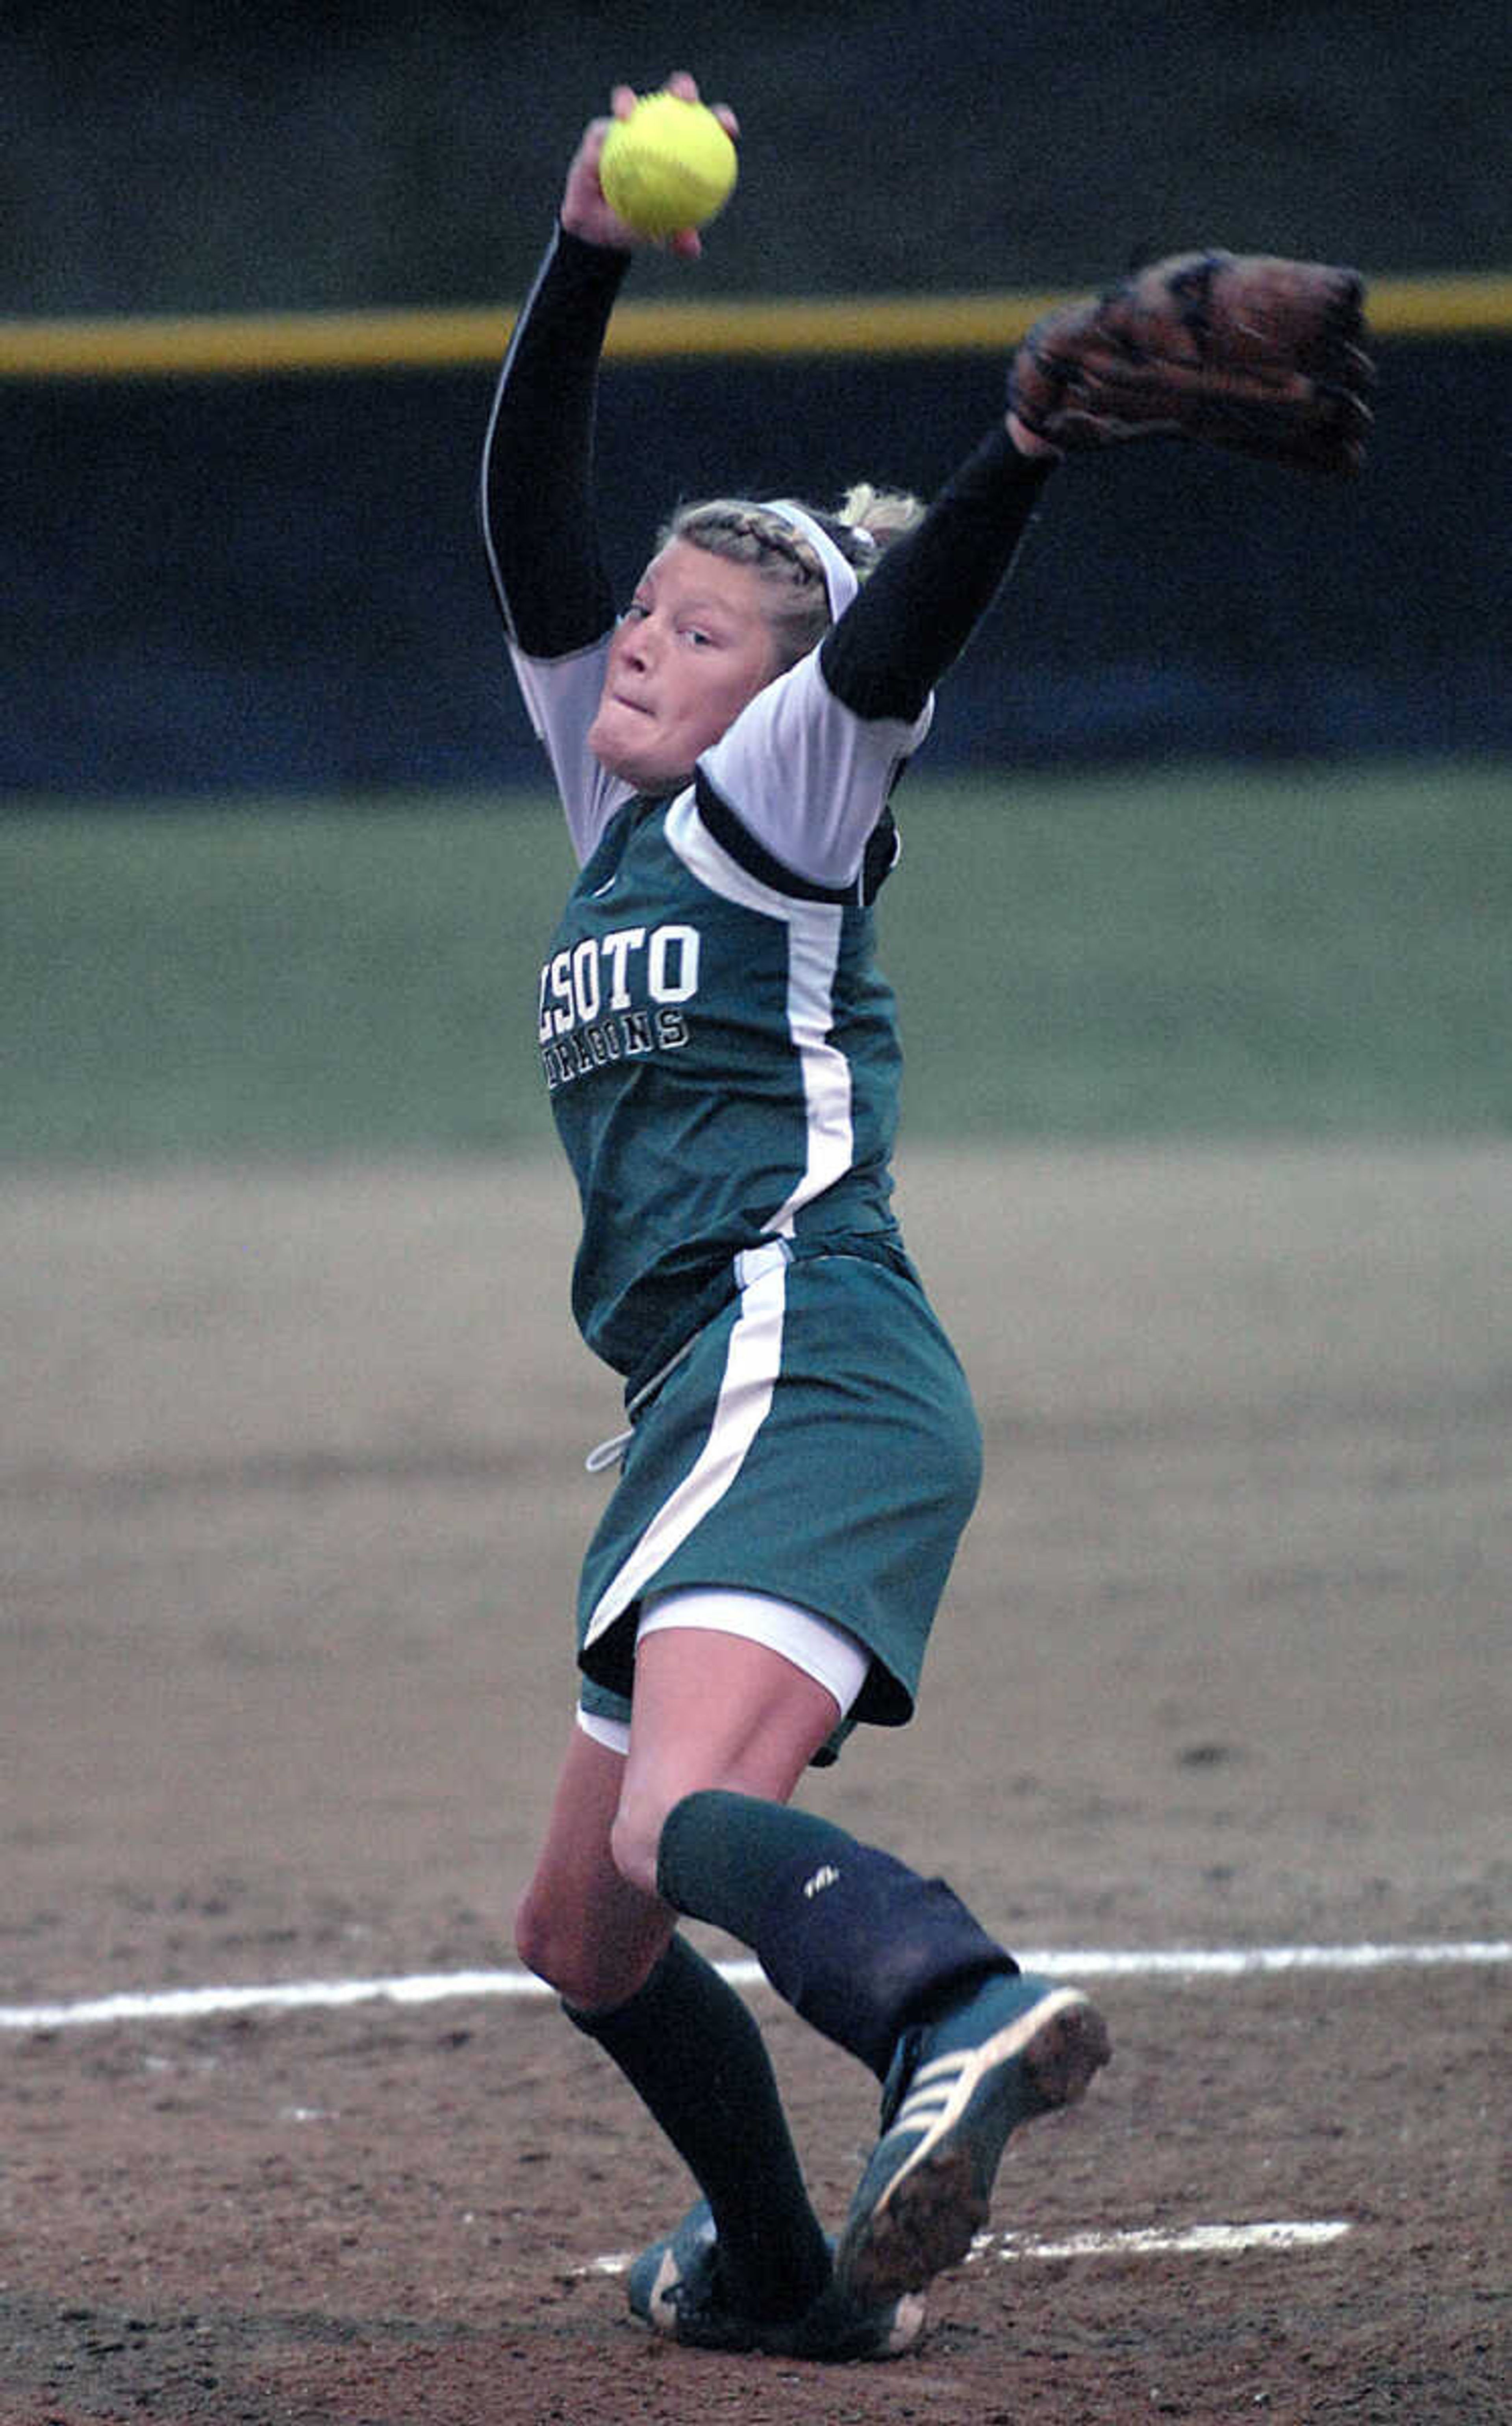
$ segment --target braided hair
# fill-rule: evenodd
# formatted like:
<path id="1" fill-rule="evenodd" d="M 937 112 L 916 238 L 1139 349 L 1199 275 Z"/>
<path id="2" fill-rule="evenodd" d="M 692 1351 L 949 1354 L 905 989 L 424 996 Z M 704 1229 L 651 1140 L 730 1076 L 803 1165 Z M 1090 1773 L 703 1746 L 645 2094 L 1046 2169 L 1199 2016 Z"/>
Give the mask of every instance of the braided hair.
<path id="1" fill-rule="evenodd" d="M 796 663 L 818 643 L 830 621 L 828 589 L 816 549 L 780 511 L 747 499 L 718 498 L 681 505 L 657 535 L 657 552 L 676 539 L 684 541 L 724 559 L 757 567 L 773 594 L 770 619 L 777 641 L 779 671 Z M 804 508 L 863 581 L 887 546 L 914 527 L 925 510 L 916 496 L 862 483 L 849 489 L 835 512 Z"/>

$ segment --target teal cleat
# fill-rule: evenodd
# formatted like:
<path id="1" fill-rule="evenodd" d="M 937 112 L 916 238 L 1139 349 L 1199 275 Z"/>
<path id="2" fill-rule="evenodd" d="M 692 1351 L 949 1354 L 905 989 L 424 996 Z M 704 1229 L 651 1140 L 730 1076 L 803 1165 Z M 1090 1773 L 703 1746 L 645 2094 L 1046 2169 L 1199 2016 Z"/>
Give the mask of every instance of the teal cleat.
<path id="1" fill-rule="evenodd" d="M 836 2256 L 835 2283 L 858 2310 L 870 2310 L 927 2281 L 964 2257 L 989 2212 L 992 2183 L 1008 2136 L 1021 2123 L 1080 2098 L 1096 2070 L 1110 2059 L 1108 2033 L 1101 2017 L 1081 1993 L 1017 1973 L 987 1979 L 963 2003 L 931 2025 L 906 2032 L 883 2093 L 882 2133 L 853 2200 Z"/>
<path id="2" fill-rule="evenodd" d="M 687 2346 L 732 2353 L 752 2352 L 830 2364 L 901 2356 L 917 2342 L 925 2324 L 925 2302 L 915 2293 L 859 2310 L 833 2282 L 803 2315 L 780 2321 L 748 2318 L 726 2304 L 720 2281 L 716 2229 L 707 2202 L 699 2202 L 671 2235 L 649 2247 L 631 2266 L 627 2298 L 633 2315 L 652 2331 Z"/>

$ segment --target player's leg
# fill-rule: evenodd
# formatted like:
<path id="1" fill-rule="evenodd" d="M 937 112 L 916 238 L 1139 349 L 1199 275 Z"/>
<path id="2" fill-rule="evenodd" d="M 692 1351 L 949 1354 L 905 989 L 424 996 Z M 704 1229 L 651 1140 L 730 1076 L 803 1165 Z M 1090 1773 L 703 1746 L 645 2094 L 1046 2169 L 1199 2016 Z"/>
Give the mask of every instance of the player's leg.
<path id="1" fill-rule="evenodd" d="M 675 1919 L 657 1894 L 632 1885 L 614 1864 L 610 1836 L 624 1781 L 624 1756 L 574 1723 L 561 1768 L 544 1836 L 515 1921 L 516 1947 L 527 1966 L 555 1988 L 569 2007 L 588 2010 L 621 2003 L 642 1985 L 664 1954 Z"/>
<path id="2" fill-rule="evenodd" d="M 575 1727 L 539 1858 L 517 1918 L 517 1942 L 525 1962 L 560 1990 L 568 2018 L 605 2048 L 688 2166 L 708 2202 L 709 2240 L 719 2239 L 727 2309 L 755 2322 L 802 2312 L 826 2289 L 831 2269 L 828 2246 L 810 2205 L 764 2042 L 748 2007 L 711 1963 L 674 1932 L 674 1916 L 658 1897 L 624 1880 L 612 1859 L 609 1838 L 625 1781 L 625 1755 Z M 788 1775 L 764 1764 L 743 1772 L 766 1783 Z M 686 2249 L 663 2277 L 690 2261 Z"/>
<path id="3" fill-rule="evenodd" d="M 834 1730 L 865 1674 L 866 1656 L 854 1646 L 854 1665 L 844 1683 L 828 1684 L 788 1654 L 831 1638 L 850 1648 L 835 1630 L 754 1594 L 684 1593 L 652 1604 L 637 1636 L 634 1706 L 622 1789 L 612 1830 L 613 1855 L 622 1877 L 647 1894 L 657 1895 L 656 1856 L 665 1816 L 688 1794 L 711 1787 L 785 1806 L 811 1762 Z M 741 1632 L 715 1630 L 699 1621 L 722 1605 L 757 1622 L 763 1609 L 774 1609 L 796 1629 L 786 1653 Z"/>
<path id="4" fill-rule="evenodd" d="M 675 1595 L 657 1605 L 640 1631 L 626 1779 L 614 1831 L 616 1858 L 641 1888 L 666 1808 L 726 1781 L 731 1802 L 777 1814 L 859 1691 L 869 1661 L 854 1640 L 796 1609 L 750 1594 Z M 746 2119 L 751 2078 L 716 2082 L 700 2072 L 701 2090 L 747 2161 L 736 2164 L 723 2211 L 696 2208 L 676 2232 L 643 2255 L 631 2273 L 631 2305 L 645 2321 L 685 2340 L 712 2340 L 728 2347 L 755 2316 L 757 2347 L 824 2359 L 889 2358 L 912 2346 L 924 2325 L 924 2303 L 909 2295 L 860 2303 L 834 2285 L 830 2248 L 807 2205 L 796 2165 L 787 2179 L 769 2169 L 776 2135 L 753 2136 Z M 755 1625 L 768 1640 L 714 1629 L 721 1620 L 732 1626 Z M 619 2034 L 623 2017 L 611 2014 L 592 2027 Z"/>
<path id="5" fill-rule="evenodd" d="M 960 2259 L 984 2217 L 1005 2139 L 1018 2123 L 1078 2097 L 1108 2051 L 1104 2025 L 1080 1992 L 1024 1976 L 941 1880 L 926 1880 L 819 1816 L 788 1807 L 785 1798 L 825 1735 L 820 1711 L 765 1646 L 666 1632 L 639 1642 L 629 1772 L 614 1831 L 614 1855 L 627 1880 L 684 1914 L 721 1927 L 753 1949 L 772 1983 L 811 2024 L 868 2064 L 884 2083 L 882 2135 L 858 2191 L 837 2258 L 838 2283 L 855 2308 L 874 2308 Z"/>

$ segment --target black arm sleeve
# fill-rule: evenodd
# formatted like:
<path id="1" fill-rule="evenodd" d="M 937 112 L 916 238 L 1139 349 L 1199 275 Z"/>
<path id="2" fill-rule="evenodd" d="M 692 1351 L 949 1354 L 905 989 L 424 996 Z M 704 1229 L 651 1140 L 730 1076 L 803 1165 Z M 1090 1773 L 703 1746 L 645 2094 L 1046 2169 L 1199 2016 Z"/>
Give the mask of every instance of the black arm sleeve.
<path id="1" fill-rule="evenodd" d="M 510 637 L 526 655 L 546 658 L 567 655 L 597 640 L 614 623 L 614 596 L 599 555 L 593 507 L 593 454 L 598 366 L 608 320 L 631 255 L 587 244 L 558 228 L 512 335 L 498 384 L 484 445 L 480 502 L 484 542 L 494 590 Z"/>
<path id="2" fill-rule="evenodd" d="M 904 539 L 893 542 L 821 646 L 820 666 L 828 686 L 840 701 L 861 718 L 911 720 L 921 712 L 934 685 L 956 660 L 1005 577 L 1054 459 L 1025 459 L 1001 426 L 974 450 L 931 504 L 923 522 Z"/>

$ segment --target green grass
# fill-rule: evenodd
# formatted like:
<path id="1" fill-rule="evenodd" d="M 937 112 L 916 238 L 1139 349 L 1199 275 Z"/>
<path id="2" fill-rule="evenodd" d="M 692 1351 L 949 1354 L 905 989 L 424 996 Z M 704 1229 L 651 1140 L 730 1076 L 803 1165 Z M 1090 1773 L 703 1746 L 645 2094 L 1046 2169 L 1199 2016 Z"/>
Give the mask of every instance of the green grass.
<path id="1" fill-rule="evenodd" d="M 1145 771 L 1101 779 L 943 786 L 899 801 L 908 825 L 898 888 L 910 896 L 891 934 L 889 955 L 919 1051 L 909 1108 L 914 1126 L 961 1133 L 1126 1136 L 1285 1130 L 1322 1135 L 1504 1130 L 1512 1124 L 1512 768 L 1495 763 Z"/>
<path id="2" fill-rule="evenodd" d="M 1383 767 L 1189 768 L 1104 775 L 911 778 L 900 798 L 906 859 L 883 900 L 883 959 L 904 999 L 909 1133 L 917 1138 L 1505 1132 L 1512 1124 L 1512 835 L 1507 766 L 1496 761 Z M 534 1148 L 550 1135 L 532 1044 L 534 976 L 571 870 L 555 810 L 535 795 L 480 799 L 20 811 L 0 821 L 0 994 L 8 1052 L 0 1154 L 20 1160 Z"/>

